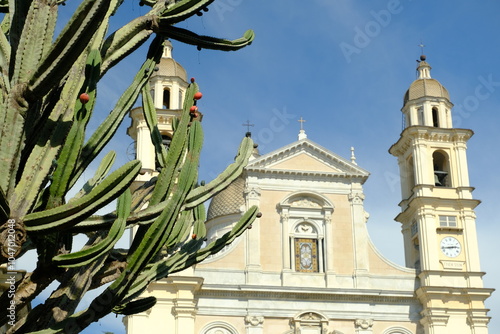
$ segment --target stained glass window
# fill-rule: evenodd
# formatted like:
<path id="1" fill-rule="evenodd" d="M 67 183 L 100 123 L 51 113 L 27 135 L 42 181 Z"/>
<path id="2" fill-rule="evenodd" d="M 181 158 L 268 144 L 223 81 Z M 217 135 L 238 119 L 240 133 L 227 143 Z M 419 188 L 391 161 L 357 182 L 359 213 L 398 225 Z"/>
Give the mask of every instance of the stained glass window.
<path id="1" fill-rule="evenodd" d="M 302 272 L 319 272 L 318 261 L 318 250 L 317 239 L 303 238 L 295 238 L 295 267 L 297 271 Z"/>

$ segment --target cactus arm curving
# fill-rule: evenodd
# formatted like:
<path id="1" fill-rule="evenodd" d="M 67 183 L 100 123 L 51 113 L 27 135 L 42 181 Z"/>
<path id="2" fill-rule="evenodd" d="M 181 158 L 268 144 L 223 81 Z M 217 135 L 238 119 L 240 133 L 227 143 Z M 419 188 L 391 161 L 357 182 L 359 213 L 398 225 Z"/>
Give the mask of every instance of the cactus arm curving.
<path id="1" fill-rule="evenodd" d="M 117 206 L 117 211 L 118 217 L 112 225 L 107 236 L 100 242 L 86 249 L 80 251 L 67 254 L 59 255 L 53 258 L 54 263 L 60 267 L 80 267 L 86 265 L 109 252 L 121 237 L 125 229 L 126 224 L 126 220 L 130 212 L 131 198 L 131 194 L 129 189 L 128 189 L 122 193 L 118 199 Z"/>
<path id="2" fill-rule="evenodd" d="M 104 206 L 116 198 L 128 187 L 138 174 L 142 164 L 137 159 L 124 165 L 112 173 L 89 193 L 79 199 L 52 209 L 39 212 L 32 213 L 25 216 L 24 221 L 27 231 L 33 232 L 38 231 L 42 233 L 48 233 L 56 230 L 63 229 L 76 224 L 80 221 L 88 217 L 100 208 Z"/>
<path id="3" fill-rule="evenodd" d="M 241 38 L 234 40 L 223 39 L 207 36 L 202 36 L 185 29 L 180 28 L 167 25 L 163 26 L 160 22 L 160 32 L 166 36 L 187 44 L 195 45 L 199 48 L 211 49 L 227 51 L 234 51 L 242 48 L 250 44 L 254 39 L 255 35 L 252 30 L 247 30 Z"/>

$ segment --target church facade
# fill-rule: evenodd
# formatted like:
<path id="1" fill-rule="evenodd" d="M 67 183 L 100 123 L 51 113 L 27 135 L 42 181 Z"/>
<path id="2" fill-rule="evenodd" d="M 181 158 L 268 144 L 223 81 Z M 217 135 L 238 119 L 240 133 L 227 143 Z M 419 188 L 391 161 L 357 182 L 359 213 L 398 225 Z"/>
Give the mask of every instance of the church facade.
<path id="1" fill-rule="evenodd" d="M 430 75 L 430 67 L 423 56 L 418 67 L 419 78 L 410 85 L 404 99 L 405 128 L 389 152 L 397 158 L 400 169 L 402 193 L 401 212 L 395 219 L 401 224 L 404 241 L 405 266 L 394 264 L 379 253 L 370 240 L 366 226 L 368 215 L 364 208 L 363 185 L 369 176 L 368 172 L 356 164 L 354 156 L 346 159 L 310 140 L 302 128 L 298 140 L 272 152 L 262 154 L 256 149 L 242 176 L 212 199 L 207 214 L 208 241 L 228 232 L 250 205 L 258 205 L 263 215 L 239 238 L 220 252 L 192 268 L 150 285 L 146 295 L 156 295 L 158 302 L 151 310 L 124 318 L 128 333 L 230 334 L 487 334 L 489 318 L 484 303 L 494 290 L 483 287 L 476 232 L 474 208 L 480 203 L 473 198 L 467 170 L 466 142 L 473 135 L 471 130 L 453 128 L 448 91 Z M 160 127 L 166 146 L 172 133 L 171 118 L 178 114 L 187 83 L 186 72 L 171 56 L 171 46 L 168 42 L 159 69 L 151 78 Z M 137 158 L 143 161 L 144 170 L 139 183 L 154 175 L 154 151 L 140 108 L 131 112 L 132 124 L 128 132 L 136 142 Z"/>

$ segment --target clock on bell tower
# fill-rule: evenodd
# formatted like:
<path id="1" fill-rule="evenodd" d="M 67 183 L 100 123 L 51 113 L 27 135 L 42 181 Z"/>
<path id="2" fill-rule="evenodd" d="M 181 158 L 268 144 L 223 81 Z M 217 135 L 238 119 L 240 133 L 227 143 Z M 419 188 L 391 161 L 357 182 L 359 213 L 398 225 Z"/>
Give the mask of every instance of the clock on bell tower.
<path id="1" fill-rule="evenodd" d="M 420 287 L 415 291 L 423 307 L 421 323 L 426 334 L 462 333 L 488 333 L 487 324 L 489 320 L 483 301 L 490 296 L 493 289 L 484 289 L 480 267 L 474 208 L 481 202 L 472 197 L 473 189 L 469 183 L 466 153 L 467 142 L 473 134 L 472 130 L 454 128 L 452 122 L 452 105 L 447 89 L 430 75 L 431 68 L 422 54 L 417 68 L 418 77 L 411 85 L 405 95 L 402 111 L 404 120 L 404 128 L 398 141 L 388 151 L 397 158 L 400 170 L 402 201 L 400 202 L 401 212 L 395 219 L 401 223 L 405 249 L 406 266 L 417 269 Z"/>

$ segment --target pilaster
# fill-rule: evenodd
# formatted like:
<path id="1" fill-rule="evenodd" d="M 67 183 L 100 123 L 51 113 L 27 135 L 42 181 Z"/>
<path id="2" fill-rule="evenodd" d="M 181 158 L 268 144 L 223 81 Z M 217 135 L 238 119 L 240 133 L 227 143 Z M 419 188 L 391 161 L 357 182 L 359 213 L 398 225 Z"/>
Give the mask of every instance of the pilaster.
<path id="1" fill-rule="evenodd" d="M 260 275 L 262 271 L 261 262 L 261 243 L 260 245 L 261 222 L 261 218 L 256 218 L 252 224 L 252 228 L 245 233 L 246 237 L 246 264 L 245 271 L 247 284 L 259 284 L 260 279 Z M 245 190 L 245 195 L 247 208 L 255 205 L 259 206 L 261 192 L 258 187 L 247 187 Z"/>
<path id="2" fill-rule="evenodd" d="M 171 276 L 166 279 L 168 284 L 170 284 L 169 288 L 175 291 L 175 297 L 172 301 L 173 305 L 171 313 L 172 313 L 175 319 L 175 334 L 194 334 L 195 317 L 197 313 L 197 299 L 195 298 L 195 294 L 201 287 L 204 279 L 200 277 L 176 276 Z"/>
<path id="3" fill-rule="evenodd" d="M 349 200 L 351 204 L 352 226 L 353 230 L 354 258 L 354 274 L 356 281 L 356 286 L 360 288 L 368 286 L 368 273 L 369 269 L 368 248 L 368 240 L 365 216 L 365 212 L 363 206 L 364 195 L 362 192 L 354 191 L 349 194 Z"/>

